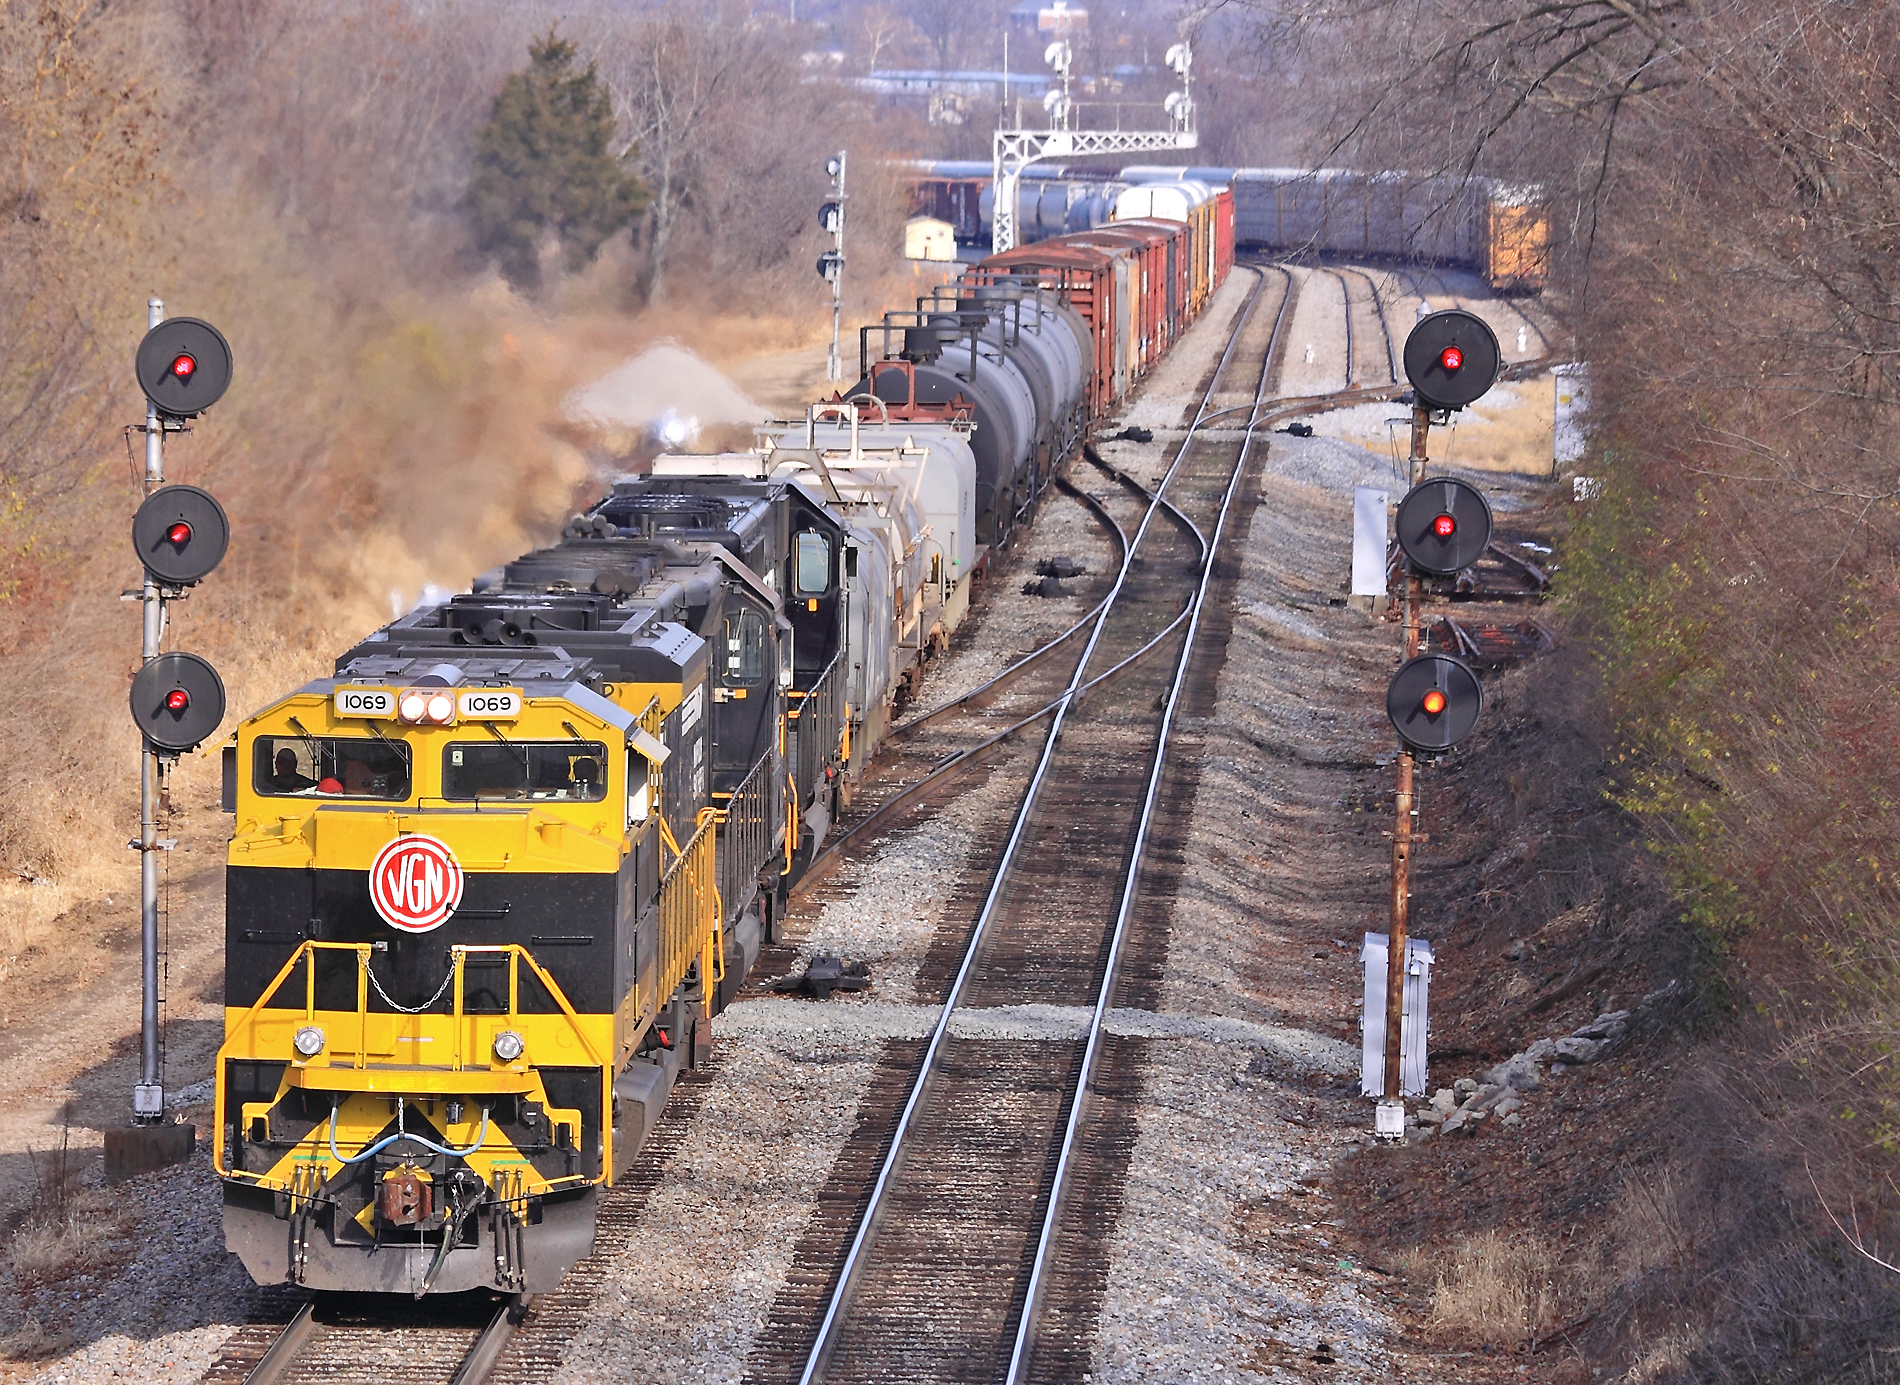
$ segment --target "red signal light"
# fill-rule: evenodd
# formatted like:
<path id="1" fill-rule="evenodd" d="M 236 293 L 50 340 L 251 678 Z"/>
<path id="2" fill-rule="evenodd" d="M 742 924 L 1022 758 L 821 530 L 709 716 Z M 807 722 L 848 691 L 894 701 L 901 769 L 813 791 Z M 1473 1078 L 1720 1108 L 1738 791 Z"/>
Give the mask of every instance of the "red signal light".
<path id="1" fill-rule="evenodd" d="M 192 534 L 191 526 L 186 522 L 180 521 L 175 523 L 167 530 L 166 537 L 167 541 L 175 546 L 181 547 L 190 541 Z"/>
<path id="2" fill-rule="evenodd" d="M 197 369 L 197 362 L 189 353 L 181 353 L 174 358 L 170 368 L 170 373 L 181 382 L 188 382 Z"/>
<path id="3" fill-rule="evenodd" d="M 168 710 L 175 713 L 183 712 L 189 707 L 190 699 L 188 692 L 181 688 L 175 688 L 168 693 L 165 699 L 165 705 Z"/>
<path id="4" fill-rule="evenodd" d="M 1433 520 L 1432 528 L 1435 535 L 1441 539 L 1447 539 L 1453 536 L 1456 531 L 1456 522 L 1453 516 L 1447 513 L 1442 513 Z"/>
<path id="5" fill-rule="evenodd" d="M 1447 372 L 1456 372 L 1461 368 L 1463 361 L 1463 352 L 1456 346 L 1448 346 L 1440 353 L 1440 363 Z"/>
<path id="6" fill-rule="evenodd" d="M 1443 692 L 1433 688 L 1425 694 L 1422 700 L 1423 710 L 1429 715 L 1436 716 L 1443 712 L 1447 705 L 1447 700 Z"/>

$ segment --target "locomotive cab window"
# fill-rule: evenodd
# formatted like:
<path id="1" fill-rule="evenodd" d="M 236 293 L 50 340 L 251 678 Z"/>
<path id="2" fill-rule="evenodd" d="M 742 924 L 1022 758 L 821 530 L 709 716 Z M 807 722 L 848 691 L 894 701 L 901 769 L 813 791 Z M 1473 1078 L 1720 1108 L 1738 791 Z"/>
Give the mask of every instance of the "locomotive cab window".
<path id="1" fill-rule="evenodd" d="M 401 742 L 367 738 L 259 736 L 254 745 L 254 790 L 261 795 L 324 798 L 362 798 L 405 801 L 410 795 L 412 781 L 409 746 Z"/>
<path id="2" fill-rule="evenodd" d="M 601 743 L 576 741 L 536 742 L 492 741 L 452 743 L 443 751 L 443 797 L 450 800 L 600 801 L 606 794 L 606 748 Z"/>
<path id="3" fill-rule="evenodd" d="M 761 682 L 768 676 L 765 620 L 758 612 L 745 609 L 725 617 L 721 656 L 721 669 L 725 683 L 751 686 Z"/>
<path id="4" fill-rule="evenodd" d="M 825 536 L 815 531 L 807 530 L 797 533 L 795 551 L 795 590 L 797 595 L 807 597 L 823 596 L 830 588 L 832 567 L 831 545 Z"/>

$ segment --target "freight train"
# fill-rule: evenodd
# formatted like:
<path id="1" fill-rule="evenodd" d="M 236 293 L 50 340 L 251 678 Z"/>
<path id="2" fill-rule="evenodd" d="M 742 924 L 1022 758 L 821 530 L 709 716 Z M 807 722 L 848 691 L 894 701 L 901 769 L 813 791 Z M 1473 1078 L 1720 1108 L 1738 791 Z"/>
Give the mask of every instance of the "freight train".
<path id="1" fill-rule="evenodd" d="M 1540 188 L 1485 178 L 1422 177 L 1345 169 L 1135 166 L 1103 171 L 1077 164 L 1049 163 L 1024 168 L 1017 190 L 1017 235 L 1025 243 L 1094 228 L 1125 218 L 1150 215 L 1157 188 L 1227 188 L 1232 198 L 1235 233 L 1240 246 L 1277 253 L 1399 260 L 1472 268 L 1500 291 L 1540 291 L 1548 278 L 1549 214 Z M 988 245 L 992 207 L 991 164 L 971 161 L 934 161 L 907 164 L 913 212 L 946 221 L 964 246 Z"/>
<path id="2" fill-rule="evenodd" d="M 651 474 L 623 479 L 551 542 L 368 635 L 318 678 L 243 720 L 223 748 L 225 808 L 236 816 L 227 859 L 225 1038 L 217 1058 L 213 1158 L 223 1185 L 225 1241 L 259 1282 L 378 1293 L 543 1292 L 591 1248 L 599 1195 L 627 1173 L 683 1069 L 706 1061 L 713 1017 L 734 997 L 905 695 L 958 625 L 989 562 L 1088 436 L 1203 309 L 1232 266 L 1232 202 L 1174 219 L 1137 218 L 1000 257 L 862 331 L 856 385 L 775 429 L 752 454 L 661 458 Z"/>

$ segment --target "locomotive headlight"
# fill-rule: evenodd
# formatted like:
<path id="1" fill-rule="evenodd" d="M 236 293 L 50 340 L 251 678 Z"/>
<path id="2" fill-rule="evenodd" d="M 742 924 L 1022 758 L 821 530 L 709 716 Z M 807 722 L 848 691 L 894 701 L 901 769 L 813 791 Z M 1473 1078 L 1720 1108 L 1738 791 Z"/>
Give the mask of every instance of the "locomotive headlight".
<path id="1" fill-rule="evenodd" d="M 525 1041 L 517 1031 L 504 1030 L 497 1033 L 493 1040 L 493 1050 L 497 1058 L 504 1063 L 511 1063 L 520 1058 L 525 1050 Z"/>
<path id="2" fill-rule="evenodd" d="M 323 1050 L 325 1043 L 325 1034 L 321 1028 L 313 1025 L 307 1025 L 296 1029 L 293 1038 L 293 1045 L 297 1052 L 306 1058 L 312 1058 Z"/>
<path id="3" fill-rule="evenodd" d="M 454 700 L 447 692 L 439 692 L 427 697 L 426 716 L 428 721 L 439 724 L 446 724 L 453 718 Z"/>
<path id="4" fill-rule="evenodd" d="M 402 720 L 410 722 L 420 722 L 425 718 L 427 707 L 427 700 L 422 693 L 413 690 L 404 693 L 399 700 L 399 710 Z"/>

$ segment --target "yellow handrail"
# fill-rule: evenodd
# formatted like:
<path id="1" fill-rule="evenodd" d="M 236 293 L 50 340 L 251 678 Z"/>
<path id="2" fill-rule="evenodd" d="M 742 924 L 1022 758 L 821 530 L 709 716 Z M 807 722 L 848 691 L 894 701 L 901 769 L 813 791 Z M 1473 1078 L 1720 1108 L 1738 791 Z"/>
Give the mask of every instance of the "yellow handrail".
<path id="1" fill-rule="evenodd" d="M 716 820 L 702 816 L 702 822 L 673 865 L 662 876 L 660 899 L 660 971 L 656 995 L 665 998 L 680 984 L 693 960 L 705 958 L 706 950 L 720 934 L 721 912 L 716 880 Z M 711 980 L 710 968 L 704 975 Z"/>
<path id="2" fill-rule="evenodd" d="M 347 1067 L 355 1071 L 368 1068 L 369 961 L 377 946 L 371 942 L 329 942 L 307 938 L 292 953 L 250 1007 L 231 1026 L 217 1056 L 214 1077 L 215 1110 L 224 1115 L 227 1059 L 250 1056 L 253 1046 L 239 1042 L 252 1036 L 259 1019 L 300 962 L 307 967 L 303 1009 L 306 1024 L 317 1020 L 315 969 L 318 952 L 349 952 L 357 956 L 357 1042 Z M 553 976 L 520 944 L 506 943 L 485 945 L 451 944 L 451 1013 L 454 1032 L 451 1071 L 468 1070 L 464 1031 L 466 958 L 471 954 L 503 954 L 509 959 L 508 1004 L 502 1022 L 511 1026 L 519 1021 L 519 968 L 525 961 L 559 1009 L 588 1064 L 602 1069 L 602 1112 L 611 1110 L 612 1067 L 599 1055 L 578 1014 Z M 291 1064 L 305 1073 L 318 1073 L 341 1065 L 334 1060 L 335 1049 L 327 1049 L 310 1058 L 292 1057 Z M 221 1173 L 236 1172 L 225 1167 L 224 1120 L 214 1126 L 214 1163 Z M 611 1168 L 611 1123 L 603 1121 L 604 1168 Z M 312 1090 L 324 1090 L 326 1085 L 320 1078 L 301 1083 Z"/>

